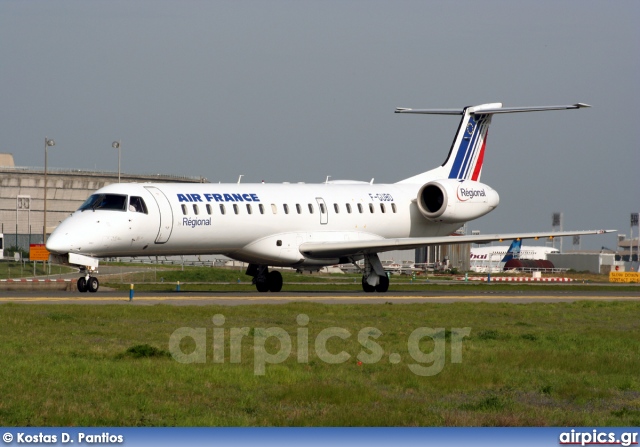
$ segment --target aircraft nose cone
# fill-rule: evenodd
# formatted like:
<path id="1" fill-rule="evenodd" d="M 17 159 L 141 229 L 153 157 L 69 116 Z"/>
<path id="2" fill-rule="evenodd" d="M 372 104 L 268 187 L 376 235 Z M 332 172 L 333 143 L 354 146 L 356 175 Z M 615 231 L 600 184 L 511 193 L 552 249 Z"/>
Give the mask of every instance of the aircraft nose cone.
<path id="1" fill-rule="evenodd" d="M 57 233 L 54 231 L 47 240 L 46 245 L 47 250 L 50 252 L 61 254 L 69 252 L 71 248 L 68 242 L 68 238 L 63 234 Z"/>

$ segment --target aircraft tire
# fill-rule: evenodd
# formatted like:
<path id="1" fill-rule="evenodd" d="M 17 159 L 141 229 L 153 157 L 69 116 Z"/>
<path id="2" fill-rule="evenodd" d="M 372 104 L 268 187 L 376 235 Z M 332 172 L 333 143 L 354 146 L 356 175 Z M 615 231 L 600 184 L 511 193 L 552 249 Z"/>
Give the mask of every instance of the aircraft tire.
<path id="1" fill-rule="evenodd" d="M 269 283 L 266 281 L 262 281 L 264 282 L 257 282 L 255 283 L 257 291 L 262 293 L 270 291 L 269 290 Z"/>
<path id="2" fill-rule="evenodd" d="M 380 293 L 384 293 L 388 291 L 389 285 L 389 279 L 387 275 L 379 277 L 379 284 L 375 287 L 375 291 Z"/>
<path id="3" fill-rule="evenodd" d="M 90 277 L 87 283 L 87 288 L 89 292 L 94 293 L 98 291 L 99 287 L 99 283 L 98 279 L 94 277 Z"/>
<path id="4" fill-rule="evenodd" d="M 82 293 L 86 293 L 88 290 L 87 282 L 85 278 L 84 277 L 80 277 L 77 282 L 77 287 L 78 291 Z"/>
<path id="5" fill-rule="evenodd" d="M 376 290 L 375 286 L 372 286 L 368 283 L 364 277 L 363 276 L 362 283 L 362 287 L 364 292 L 369 293 L 373 292 Z"/>
<path id="6" fill-rule="evenodd" d="M 274 292 L 279 292 L 282 290 L 283 282 L 282 274 L 278 271 L 271 271 L 268 275 L 268 285 L 269 291 Z"/>

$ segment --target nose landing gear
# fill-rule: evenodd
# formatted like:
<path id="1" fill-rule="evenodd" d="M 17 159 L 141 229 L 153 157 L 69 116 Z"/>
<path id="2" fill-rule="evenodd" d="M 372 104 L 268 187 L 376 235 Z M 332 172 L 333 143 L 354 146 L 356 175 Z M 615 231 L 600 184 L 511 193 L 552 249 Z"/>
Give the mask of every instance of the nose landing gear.
<path id="1" fill-rule="evenodd" d="M 85 271 L 85 276 L 79 278 L 77 282 L 77 288 L 79 292 L 84 293 L 89 292 L 94 293 L 98 291 L 99 287 L 99 282 L 97 278 L 90 275 L 90 269 L 80 269 Z"/>

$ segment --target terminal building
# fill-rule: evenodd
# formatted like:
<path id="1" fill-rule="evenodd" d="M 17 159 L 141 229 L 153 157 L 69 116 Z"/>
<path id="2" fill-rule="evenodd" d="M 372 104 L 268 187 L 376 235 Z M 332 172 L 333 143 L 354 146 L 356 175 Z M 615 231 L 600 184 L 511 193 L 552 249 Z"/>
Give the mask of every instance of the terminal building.
<path id="1" fill-rule="evenodd" d="M 620 237 L 619 235 L 618 249 L 616 255 L 616 260 L 623 261 L 629 263 L 638 263 L 640 260 L 639 256 L 640 252 L 640 242 L 639 238 L 628 239 L 624 236 Z"/>

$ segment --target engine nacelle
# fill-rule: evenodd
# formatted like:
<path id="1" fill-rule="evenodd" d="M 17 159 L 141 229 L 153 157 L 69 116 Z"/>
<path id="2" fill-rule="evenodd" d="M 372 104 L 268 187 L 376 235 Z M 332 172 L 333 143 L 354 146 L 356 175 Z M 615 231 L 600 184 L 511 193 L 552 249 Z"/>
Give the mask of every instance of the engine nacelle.
<path id="1" fill-rule="evenodd" d="M 422 186 L 418 192 L 417 201 L 418 208 L 424 217 L 433 222 L 460 223 L 475 219 L 488 213 L 497 207 L 499 203 L 499 195 L 494 189 L 482 183 L 468 180 L 444 179 L 429 182 Z"/>

